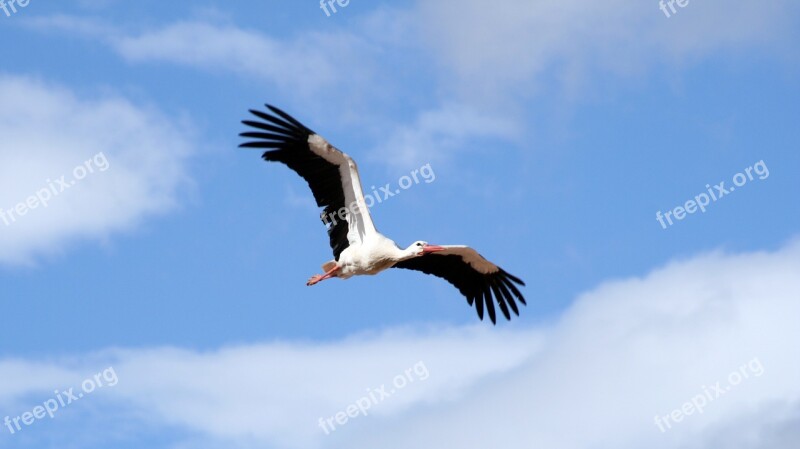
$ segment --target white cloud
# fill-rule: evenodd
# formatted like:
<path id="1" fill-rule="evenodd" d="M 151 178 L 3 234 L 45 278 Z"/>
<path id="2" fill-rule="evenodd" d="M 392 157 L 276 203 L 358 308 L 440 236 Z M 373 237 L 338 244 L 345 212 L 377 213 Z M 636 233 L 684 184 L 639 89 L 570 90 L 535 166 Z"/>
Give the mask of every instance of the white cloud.
<path id="1" fill-rule="evenodd" d="M 419 1 L 416 14 L 422 37 L 451 76 L 443 76 L 449 86 L 459 86 L 463 97 L 478 97 L 490 104 L 498 94 L 517 98 L 542 86 L 549 69 L 569 87 L 601 73 L 632 73 L 664 63 L 682 62 L 688 59 L 706 57 L 715 52 L 732 52 L 757 48 L 774 48 L 776 56 L 783 57 L 796 40 L 798 4 L 790 0 L 742 3 L 735 6 L 722 0 L 692 1 L 669 19 L 662 13 L 657 0 L 638 2 L 619 0 L 592 2 L 580 0 L 511 0 L 497 8 L 481 0 L 464 0 L 455 4 L 447 0 Z"/>
<path id="2" fill-rule="evenodd" d="M 800 353 L 796 321 L 800 313 L 800 241 L 775 252 L 732 255 L 717 252 L 673 263 L 642 278 L 609 282 L 579 297 L 558 322 L 541 330 L 506 330 L 486 327 L 419 332 L 401 331 L 355 336 L 345 341 L 323 344 L 271 344 L 237 347 L 206 353 L 175 349 L 119 351 L 67 363 L 0 361 L 0 373 L 6 386 L 0 392 L 0 407 L 8 413 L 26 405 L 19 399 L 47 395 L 55 387 L 72 384 L 113 362 L 120 379 L 104 412 L 133 408 L 146 418 L 138 427 L 171 427 L 189 430 L 197 438 L 192 447 L 239 446 L 393 448 L 485 447 L 614 448 L 793 448 L 800 417 Z M 334 414 L 419 361 L 425 362 L 430 378 L 410 385 L 327 437 L 318 426 L 318 418 Z M 703 414 L 690 415 L 664 434 L 654 423 L 655 415 L 667 415 L 719 380 L 726 384 L 729 374 L 758 357 L 763 374 L 754 375 L 707 405 Z M 103 433 L 86 416 L 80 427 Z M 33 371 L 44 374 L 34 381 L 23 378 Z"/>
<path id="3" fill-rule="evenodd" d="M 288 100 L 342 128 L 356 127 L 387 143 L 382 150 L 394 163 L 407 165 L 421 153 L 451 152 L 475 136 L 474 119 L 477 113 L 491 121 L 509 122 L 508 117 L 524 117 L 524 100 L 545 89 L 563 89 L 569 99 L 589 95 L 600 84 L 592 80 L 605 75 L 624 76 L 669 67 L 681 67 L 712 55 L 772 51 L 777 58 L 786 58 L 796 38 L 799 4 L 790 0 L 778 0 L 766 3 L 751 2 L 733 7 L 721 0 L 692 1 L 669 19 L 662 13 L 657 2 L 558 0 L 511 0 L 497 7 L 480 0 L 449 1 L 427 0 L 405 9 L 378 7 L 356 17 L 349 28 L 304 29 L 292 36 L 278 36 L 204 18 L 170 23 L 135 34 L 117 28 L 102 38 L 129 62 L 163 62 L 219 72 L 230 72 L 265 81 L 290 95 Z M 41 19 L 40 28 L 70 30 L 97 35 L 109 27 L 85 18 L 54 17 Z M 419 111 L 407 123 L 397 124 L 387 119 L 389 113 L 409 106 Z M 432 116 L 451 116 L 450 128 L 425 128 Z M 507 131 L 488 131 L 487 137 L 509 138 Z"/>
<path id="4" fill-rule="evenodd" d="M 436 163 L 449 159 L 452 154 L 465 147 L 474 148 L 479 143 L 488 140 L 495 144 L 497 140 L 512 141 L 520 137 L 522 133 L 520 127 L 511 120 L 498 117 L 484 111 L 480 111 L 465 105 L 447 105 L 437 109 L 422 111 L 411 125 L 401 124 L 388 131 L 373 154 L 382 160 L 400 167 L 414 167 L 430 162 Z"/>
<path id="5" fill-rule="evenodd" d="M 242 29 L 234 26 L 210 23 L 205 21 L 186 21 L 170 24 L 162 28 L 147 31 L 135 36 L 116 36 L 110 39 L 113 46 L 126 60 L 133 62 L 166 62 L 190 66 L 213 71 L 227 71 L 274 83 L 279 89 L 291 91 L 293 96 L 309 97 L 324 92 L 332 93 L 337 90 L 353 91 L 347 86 L 356 85 L 369 69 L 368 59 L 363 56 L 370 51 L 362 40 L 347 32 L 307 32 L 294 39 L 280 39 L 255 31 Z"/>
<path id="6" fill-rule="evenodd" d="M 127 62 L 138 64 L 167 64 L 183 66 L 218 74 L 233 74 L 274 88 L 285 98 L 284 107 L 294 104 L 327 117 L 332 121 L 355 123 L 362 127 L 376 109 L 390 97 L 393 102 L 399 85 L 394 73 L 397 67 L 386 63 L 387 58 L 384 46 L 390 47 L 403 46 L 408 30 L 400 12 L 381 9 L 347 29 L 333 27 L 317 30 L 303 30 L 292 36 L 279 35 L 235 26 L 221 11 L 202 9 L 194 17 L 136 31 L 130 23 L 109 25 L 105 20 L 65 15 L 55 15 L 29 19 L 22 23 L 39 32 L 67 32 L 71 35 L 94 39 L 110 47 Z"/>
<path id="7" fill-rule="evenodd" d="M 22 24 L 41 32 L 66 32 L 72 35 L 79 35 L 94 38 L 103 38 L 114 35 L 117 31 L 113 26 L 104 21 L 99 20 L 82 16 L 77 16 L 62 14 L 55 14 L 57 15 L 44 16 L 26 17 Z"/>
<path id="8" fill-rule="evenodd" d="M 794 407 L 800 399 L 800 388 L 794 380 L 800 376 L 800 352 L 795 344 L 800 330 L 793 323 L 800 310 L 800 283 L 793 274 L 800 266 L 800 247 L 797 243 L 775 254 L 760 253 L 735 256 L 714 254 L 675 264 L 641 279 L 608 283 L 580 297 L 555 328 L 545 352 L 489 391 L 467 397 L 455 407 L 445 407 L 418 414 L 402 425 L 414 427 L 428 448 L 449 444 L 455 447 L 527 447 L 531 444 L 550 448 L 629 447 L 674 447 L 704 439 L 706 432 L 777 406 Z M 662 434 L 653 422 L 656 414 L 665 415 L 702 391 L 701 387 L 723 379 L 756 356 L 766 369 L 762 377 L 750 380 L 708 406 L 706 413 L 689 417 L 669 432 Z M 758 420 L 737 431 L 757 436 L 762 432 L 769 432 L 771 423 Z M 387 447 L 406 447 L 423 444 L 421 438 L 409 435 L 396 437 Z M 377 440 L 365 440 L 355 447 L 366 447 Z M 398 431 L 390 425 L 375 433 Z M 490 420 L 491 416 L 502 416 L 502 420 Z"/>
<path id="9" fill-rule="evenodd" d="M 391 96 L 394 102 L 410 93 L 407 89 L 398 90 L 405 76 L 413 83 L 418 72 L 425 77 L 432 75 L 437 79 L 443 101 L 471 102 L 474 106 L 504 108 L 558 79 L 568 88 L 590 83 L 590 79 L 604 73 L 629 74 L 663 66 L 677 66 L 716 54 L 769 50 L 778 58 L 786 58 L 796 40 L 800 5 L 791 0 L 777 0 L 766 3 L 751 2 L 733 7 L 722 0 L 691 1 L 668 19 L 660 9 L 658 0 L 648 2 L 561 0 L 510 0 L 497 7 L 480 0 L 464 0 L 455 4 L 447 0 L 426 0 L 408 8 L 376 7 L 356 16 L 349 28 L 304 29 L 293 36 L 277 36 L 205 18 L 175 22 L 134 35 L 121 28 L 111 28 L 98 20 L 80 17 L 58 16 L 32 19 L 28 22 L 42 30 L 57 29 L 102 36 L 126 59 L 133 62 L 159 61 L 187 65 L 207 70 L 228 71 L 268 80 L 305 97 L 346 92 L 334 98 L 345 100 L 371 85 L 385 88 L 369 88 L 369 98 Z M 342 100 L 339 109 L 349 106 Z"/>
<path id="10" fill-rule="evenodd" d="M 178 426 L 215 439 L 241 441 L 251 439 L 278 444 L 282 447 L 312 447 L 328 438 L 337 438 L 347 426 L 369 425 L 370 421 L 392 419 L 421 404 L 446 402 L 460 397 L 480 383 L 518 366 L 540 347 L 541 340 L 532 332 L 513 333 L 482 328 L 442 330 L 422 334 L 400 330 L 390 331 L 377 335 L 363 335 L 333 344 L 270 344 L 230 348 L 208 353 L 166 348 L 136 351 L 113 351 L 84 364 L 72 363 L 65 369 L 40 363 L 0 360 L 0 372 L 5 384 L 0 391 L 0 409 L 9 413 L 21 406 L 23 412 L 27 405 L 21 398 L 36 398 L 37 391 L 45 396 L 38 403 L 47 399 L 53 388 L 80 385 L 80 381 L 112 363 L 120 383 L 107 393 L 117 400 L 117 405 L 133 406 L 150 416 L 146 424 Z M 416 365 L 422 368 L 410 377 L 415 380 L 369 410 L 369 414 L 326 436 L 318 423 L 319 418 L 328 418 L 385 383 L 391 393 L 393 379 Z M 32 370 L 40 374 L 32 380 L 27 373 Z"/>
<path id="11" fill-rule="evenodd" d="M 165 61 L 195 66 L 206 69 L 224 69 L 273 79 L 282 83 L 287 83 L 298 77 L 305 79 L 314 77 L 323 81 L 331 76 L 332 69 L 331 64 L 319 55 L 310 55 L 301 53 L 299 48 L 289 49 L 282 46 L 280 42 L 259 33 L 252 32 L 229 26 L 220 26 L 197 22 L 179 22 L 157 30 L 147 32 L 135 37 L 122 37 L 114 44 L 122 56 L 131 61 Z"/>
<path id="12" fill-rule="evenodd" d="M 175 22 L 134 34 L 83 18 L 57 17 L 40 19 L 39 28 L 69 30 L 100 37 L 130 63 L 160 62 L 183 65 L 214 72 L 229 72 L 266 82 L 289 94 L 293 104 L 327 119 L 330 127 L 356 127 L 377 138 L 381 157 L 394 164 L 408 166 L 426 154 L 430 158 L 454 152 L 476 138 L 487 137 L 510 141 L 526 131 L 508 117 L 522 116 L 521 99 L 529 98 L 541 89 L 561 86 L 571 98 L 587 94 L 594 87 L 592 78 L 605 74 L 627 75 L 706 57 L 720 51 L 736 51 L 793 42 L 792 22 L 796 20 L 797 5 L 787 0 L 767 4 L 749 3 L 733 9 L 720 0 L 692 2 L 668 20 L 658 8 L 658 2 L 633 3 L 620 0 L 598 2 L 543 0 L 513 0 L 495 8 L 480 0 L 466 0 L 455 5 L 448 1 L 432 0 L 407 9 L 377 8 L 358 17 L 350 29 L 304 30 L 293 36 L 276 36 L 214 20 L 198 19 Z M 410 122 L 398 124 L 385 119 L 387 111 L 397 110 L 401 103 L 419 109 Z M 430 86 L 437 94 L 430 99 L 415 88 L 418 78 L 432 81 Z M 483 129 L 474 125 L 485 122 Z"/>
<path id="13" fill-rule="evenodd" d="M 184 164 L 192 149 L 185 128 L 152 108 L 137 106 L 120 97 L 82 98 L 64 88 L 23 77 L 0 74 L 0 176 L 4 186 L 0 193 L 0 208 L 4 209 L 5 218 L 0 218 L 0 264 L 31 264 L 37 256 L 53 254 L 76 237 L 105 237 L 111 232 L 129 228 L 148 214 L 166 211 L 174 206 L 176 190 L 185 181 Z M 22 215 L 17 207 L 42 190 L 54 192 L 46 207 L 38 203 Z M 78 180 L 82 173 L 77 167 L 88 163 L 95 171 Z M 69 187 L 62 192 L 58 180 L 63 176 Z"/>
<path id="14" fill-rule="evenodd" d="M 452 153 L 468 144 L 466 137 L 477 138 L 473 111 L 508 123 L 525 114 L 519 108 L 529 99 L 544 90 L 560 89 L 567 100 L 592 94 L 600 83 L 593 79 L 608 75 L 622 78 L 659 68 L 682 68 L 692 62 L 718 54 L 730 54 L 761 49 L 772 51 L 777 58 L 785 58 L 797 40 L 798 4 L 789 0 L 732 6 L 721 0 L 693 1 L 668 19 L 659 8 L 658 1 L 632 2 L 625 0 L 590 2 L 582 0 L 511 0 L 497 7 L 482 0 L 467 0 L 456 3 L 446 0 L 423 0 L 408 15 L 413 19 L 403 21 L 405 40 L 417 42 L 435 62 L 424 69 L 433 71 L 439 81 L 440 106 L 419 113 L 412 123 L 398 126 L 389 136 L 381 154 L 395 162 L 407 165 L 425 155 Z M 450 127 L 434 129 L 427 124 L 432 116 L 451 116 Z M 484 136 L 510 141 L 513 136 L 497 127 L 494 135 L 486 127 Z"/>

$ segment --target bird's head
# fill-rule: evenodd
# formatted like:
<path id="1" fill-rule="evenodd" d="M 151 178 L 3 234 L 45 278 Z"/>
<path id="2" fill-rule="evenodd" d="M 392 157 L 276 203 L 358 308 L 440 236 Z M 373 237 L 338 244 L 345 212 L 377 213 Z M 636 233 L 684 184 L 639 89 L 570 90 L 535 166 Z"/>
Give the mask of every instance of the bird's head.
<path id="1" fill-rule="evenodd" d="M 421 256 L 435 252 L 441 251 L 445 249 L 444 247 L 435 245 L 431 245 L 424 241 L 415 241 L 407 250 L 415 256 Z"/>

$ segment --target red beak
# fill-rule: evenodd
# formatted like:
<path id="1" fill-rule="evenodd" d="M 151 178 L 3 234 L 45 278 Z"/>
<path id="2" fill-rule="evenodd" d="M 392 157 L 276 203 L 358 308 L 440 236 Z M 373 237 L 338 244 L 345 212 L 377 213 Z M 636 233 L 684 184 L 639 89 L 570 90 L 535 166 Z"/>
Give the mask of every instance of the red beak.
<path id="1" fill-rule="evenodd" d="M 423 248 L 423 255 L 436 252 L 445 250 L 445 248 L 441 246 L 433 245 L 425 245 Z"/>

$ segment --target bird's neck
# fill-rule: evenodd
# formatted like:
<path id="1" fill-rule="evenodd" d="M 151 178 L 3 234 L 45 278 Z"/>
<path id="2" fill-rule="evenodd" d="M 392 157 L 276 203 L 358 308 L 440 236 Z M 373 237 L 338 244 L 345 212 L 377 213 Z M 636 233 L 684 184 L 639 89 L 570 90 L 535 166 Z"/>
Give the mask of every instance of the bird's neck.
<path id="1" fill-rule="evenodd" d="M 412 248 L 403 249 L 398 247 L 394 252 L 393 250 L 392 258 L 396 263 L 404 261 L 415 257 L 416 255 Z"/>

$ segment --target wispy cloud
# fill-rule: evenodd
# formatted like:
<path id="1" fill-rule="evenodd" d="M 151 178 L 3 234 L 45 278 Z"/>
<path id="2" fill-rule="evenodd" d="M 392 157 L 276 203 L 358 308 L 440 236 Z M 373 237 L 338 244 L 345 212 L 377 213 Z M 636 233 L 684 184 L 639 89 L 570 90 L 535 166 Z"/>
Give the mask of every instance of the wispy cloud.
<path id="1" fill-rule="evenodd" d="M 178 187 L 185 182 L 184 163 L 194 149 L 186 126 L 150 107 L 136 105 L 121 97 L 83 98 L 62 87 L 20 76 L 0 75 L 0 174 L 4 186 L 0 193 L 0 207 L 12 212 L 14 220 L 8 218 L 0 223 L 0 264 L 32 263 L 36 256 L 53 254 L 74 238 L 102 238 L 112 232 L 130 228 L 147 215 L 164 211 L 174 207 Z M 15 207 L 44 188 L 54 188 L 59 192 L 48 204 L 22 214 Z M 93 172 L 77 181 L 81 174 L 77 167 L 94 165 Z"/>
<path id="2" fill-rule="evenodd" d="M 457 7 L 446 1 L 436 0 L 404 8 L 377 8 L 357 16 L 352 27 L 299 31 L 294 36 L 277 36 L 267 31 L 247 29 L 222 21 L 199 19 L 174 22 L 136 32 L 82 18 L 58 17 L 38 19 L 40 28 L 68 30 L 100 37 L 128 62 L 176 64 L 219 73 L 230 73 L 266 82 L 290 94 L 291 102 L 330 118 L 333 126 L 361 126 L 365 133 L 379 139 L 389 162 L 413 165 L 420 153 L 447 154 L 479 137 L 509 139 L 527 131 L 508 122 L 507 116 L 520 117 L 521 100 L 533 96 L 555 78 L 569 99 L 592 93 L 594 78 L 608 75 L 624 77 L 662 67 L 680 67 L 720 51 L 732 52 L 763 48 L 788 48 L 795 34 L 789 20 L 800 8 L 788 0 L 733 8 L 719 0 L 696 4 L 671 20 L 666 19 L 656 3 L 632 3 L 621 0 L 591 3 L 575 0 L 514 0 L 497 9 L 477 0 L 460 1 Z M 408 123 L 394 123 L 386 119 L 396 104 L 410 104 L 419 110 Z M 428 99 L 413 90 L 405 78 L 426 80 L 439 94 Z M 480 119 L 489 126 L 475 126 Z M 775 51 L 778 58 L 787 52 Z"/>
<path id="3" fill-rule="evenodd" d="M 379 65 L 383 54 L 376 42 L 392 45 L 398 45 L 398 37 L 384 36 L 380 38 L 373 34 L 397 21 L 382 10 L 350 29 L 305 30 L 291 36 L 277 35 L 266 30 L 249 29 L 231 24 L 229 20 L 211 12 L 192 19 L 185 19 L 143 29 L 128 23 L 112 24 L 98 18 L 61 15 L 37 17 L 23 22 L 30 28 L 40 32 L 67 32 L 74 36 L 93 38 L 108 46 L 128 63 L 177 65 L 218 74 L 231 74 L 275 88 L 296 103 L 306 105 L 327 114 L 347 115 L 351 108 L 364 108 L 386 94 L 383 89 L 394 84 L 389 79 L 393 67 Z"/>
<path id="4" fill-rule="evenodd" d="M 335 68 L 336 61 L 328 56 L 331 47 L 344 47 L 357 44 L 344 35 L 334 36 L 312 36 L 292 41 L 284 41 L 272 38 L 264 34 L 235 27 L 198 22 L 180 22 L 134 36 L 120 36 L 114 40 L 114 46 L 125 59 L 136 62 L 157 61 L 188 65 L 204 69 L 229 71 L 269 80 L 284 88 L 299 89 L 306 93 L 312 93 L 318 89 L 329 87 L 334 83 L 341 72 Z M 325 42 L 325 46 L 320 46 L 318 42 Z"/>
<path id="5" fill-rule="evenodd" d="M 524 135 L 521 127 L 511 119 L 494 116 L 490 112 L 477 110 L 468 106 L 455 104 L 421 112 L 412 124 L 401 124 L 388 131 L 375 151 L 373 156 L 400 167 L 414 166 L 426 161 L 439 163 L 449 160 L 452 155 L 466 148 L 474 150 L 478 147 L 485 146 L 487 142 L 494 146 L 501 142 L 512 142 Z"/>
<path id="6" fill-rule="evenodd" d="M 579 0 L 513 0 L 495 8 L 480 0 L 460 1 L 457 6 L 446 0 L 418 1 L 416 14 L 422 37 L 450 76 L 442 76 L 460 97 L 478 97 L 485 103 L 496 102 L 495 96 L 518 98 L 537 92 L 549 78 L 560 79 L 565 88 L 592 87 L 591 78 L 604 74 L 631 74 L 663 66 L 681 65 L 723 51 L 731 53 L 756 49 L 774 49 L 776 58 L 785 57 L 796 40 L 795 22 L 800 11 L 796 2 L 782 0 L 766 3 L 748 3 L 731 7 L 730 3 L 719 0 L 696 2 L 670 20 L 666 19 L 657 2 L 632 2 L 621 0 L 590 2 Z"/>
<path id="7" fill-rule="evenodd" d="M 65 32 L 75 35 L 87 37 L 104 38 L 110 38 L 120 31 L 107 22 L 89 17 L 63 14 L 57 14 L 55 15 L 26 18 L 22 23 L 28 27 L 43 32 Z"/>
<path id="8" fill-rule="evenodd" d="M 585 294 L 553 325 L 536 331 L 460 328 L 424 331 L 405 330 L 363 335 L 332 343 L 278 343 L 235 347 L 204 353 L 179 349 L 117 350 L 63 363 L 28 361 L 0 361 L 0 373 L 4 380 L 0 401 L 2 411 L 37 393 L 44 394 L 112 363 L 121 381 L 107 393 L 116 404 L 112 410 L 138 410 L 136 428 L 175 426 L 195 434 L 194 447 L 216 447 L 223 444 L 311 448 L 326 444 L 354 447 L 510 447 L 588 448 L 593 447 L 641 448 L 704 447 L 724 433 L 732 448 L 749 449 L 768 442 L 776 449 L 794 448 L 791 436 L 798 419 L 800 360 L 796 342 L 800 334 L 795 322 L 800 313 L 800 283 L 795 276 L 800 268 L 800 242 L 771 253 L 727 254 L 717 252 L 670 264 L 642 278 L 608 282 Z M 371 409 L 370 414 L 326 436 L 317 419 L 334 413 L 420 359 L 428 366 L 429 378 Z M 749 380 L 666 433 L 661 433 L 653 418 L 664 413 L 757 356 L 764 374 Z M 81 426 L 96 437 L 104 432 L 87 416 Z M 40 373 L 31 381 L 29 372 Z"/>
<path id="9" fill-rule="evenodd" d="M 319 424 L 319 418 L 333 414 L 362 396 L 369 389 L 377 388 L 422 359 L 429 372 L 429 378 L 370 409 L 370 419 L 379 421 L 395 419 L 414 407 L 451 401 L 493 377 L 517 367 L 541 347 L 541 340 L 535 332 L 490 332 L 485 327 L 421 332 L 397 330 L 375 335 L 360 335 L 343 341 L 323 344 L 281 343 L 235 347 L 207 353 L 171 348 L 129 351 L 113 351 L 91 357 L 92 361 L 68 361 L 68 367 L 30 362 L 0 360 L 0 371 L 6 386 L 0 393 L 0 409 L 9 413 L 26 405 L 24 399 L 37 398 L 36 393 L 48 394 L 57 386 L 73 384 L 93 370 L 98 359 L 113 364 L 121 380 L 114 390 L 112 399 L 127 410 L 133 407 L 149 418 L 138 426 L 178 426 L 220 441 L 245 441 L 252 438 L 286 447 L 312 447 L 326 438 L 337 439 L 337 435 L 326 436 Z M 27 374 L 31 369 L 41 374 L 32 379 Z M 355 428 L 364 424 L 354 422 L 350 427 Z"/>

